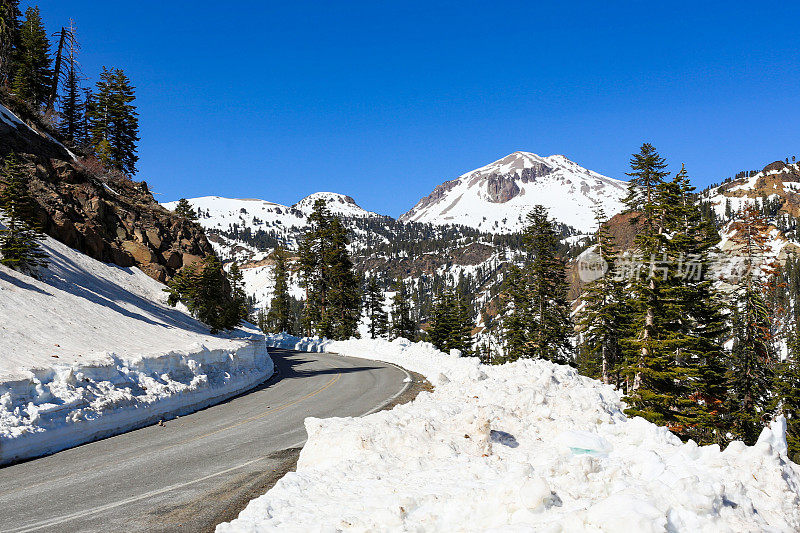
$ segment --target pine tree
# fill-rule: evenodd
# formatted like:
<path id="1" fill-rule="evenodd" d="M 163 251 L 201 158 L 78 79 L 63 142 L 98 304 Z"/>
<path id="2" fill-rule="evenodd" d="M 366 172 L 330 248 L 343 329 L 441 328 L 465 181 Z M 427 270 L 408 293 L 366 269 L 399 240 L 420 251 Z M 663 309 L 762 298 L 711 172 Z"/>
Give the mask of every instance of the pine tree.
<path id="1" fill-rule="evenodd" d="M 522 357 L 541 358 L 560 363 L 570 363 L 572 327 L 567 291 L 565 259 L 559 254 L 559 240 L 553 224 L 548 218 L 544 207 L 536 205 L 528 216 L 528 224 L 523 233 L 523 240 L 528 259 L 524 269 L 514 268 L 509 272 L 505 290 L 505 298 L 509 303 L 504 325 L 506 333 L 506 354 L 504 360 L 511 361 Z"/>
<path id="2" fill-rule="evenodd" d="M 632 333 L 623 343 L 629 350 L 627 375 L 634 378 L 626 397 L 627 413 L 667 427 L 681 436 L 703 442 L 720 441 L 720 406 L 724 395 L 721 338 L 725 330 L 721 301 L 714 291 L 712 280 L 704 276 L 708 266 L 706 252 L 713 243 L 714 231 L 697 206 L 685 168 L 669 182 L 663 181 L 664 160 L 648 144 L 632 160 L 633 174 L 650 177 L 650 192 L 633 199 L 640 214 L 641 229 L 634 242 L 641 258 L 649 267 L 644 276 L 637 272 L 630 282 L 631 296 L 630 303 L 634 318 Z"/>
<path id="3" fill-rule="evenodd" d="M 384 309 L 384 294 L 378 286 L 377 279 L 373 276 L 369 280 L 366 292 L 366 309 L 369 320 L 369 332 L 372 339 L 383 337 L 388 333 L 388 315 Z"/>
<path id="4" fill-rule="evenodd" d="M 237 327 L 247 315 L 246 303 L 239 274 L 234 271 L 230 281 L 216 255 L 209 255 L 201 261 L 184 267 L 167 283 L 168 303 L 174 307 L 179 301 L 184 303 L 192 315 L 209 327 L 212 334 Z"/>
<path id="5" fill-rule="evenodd" d="M 5 184 L 0 194 L 0 210 L 5 220 L 5 229 L 0 229 L 0 263 L 14 269 L 34 275 L 37 268 L 46 265 L 46 253 L 40 248 L 40 242 L 43 237 L 35 215 L 35 203 L 29 192 L 27 175 L 18 158 L 12 152 L 4 160 L 0 180 Z"/>
<path id="6" fill-rule="evenodd" d="M 416 340 L 417 332 L 417 326 L 411 315 L 411 308 L 407 296 L 407 289 L 404 282 L 398 278 L 394 285 L 395 294 L 393 297 L 391 322 L 392 330 L 392 334 L 394 338 L 404 338 L 412 341 Z"/>
<path id="7" fill-rule="evenodd" d="M 92 145 L 96 154 L 103 164 L 122 172 L 132 175 L 136 173 L 138 132 L 138 114 L 133 103 L 135 99 L 135 90 L 122 70 L 103 68 L 97 86 L 97 90 L 89 104 L 89 131 Z"/>
<path id="8" fill-rule="evenodd" d="M 733 315 L 733 342 L 728 378 L 729 397 L 728 402 L 733 434 L 748 444 L 753 444 L 757 439 L 764 424 L 770 400 L 771 376 L 770 367 L 775 355 L 772 351 L 771 326 L 768 309 L 764 299 L 764 285 L 760 272 L 763 266 L 761 262 L 768 248 L 769 225 L 755 206 L 749 206 L 744 209 L 735 227 L 736 231 L 732 239 L 740 248 L 745 261 L 745 273 L 734 294 Z"/>
<path id="9" fill-rule="evenodd" d="M 598 265 L 586 265 L 595 268 L 606 267 L 607 272 L 588 284 L 581 296 L 583 306 L 580 316 L 580 324 L 583 330 L 582 363 L 579 367 L 582 373 L 601 380 L 605 383 L 620 387 L 623 358 L 622 340 L 626 335 L 630 326 L 630 315 L 625 294 L 625 281 L 613 268 L 618 259 L 612 237 L 605 225 L 605 214 L 600 208 L 596 213 L 597 229 L 593 254 L 598 261 Z"/>
<path id="10" fill-rule="evenodd" d="M 775 387 L 779 411 L 787 418 L 787 442 L 789 446 L 789 456 L 795 463 L 800 464 L 800 336 L 795 325 L 795 330 L 789 338 L 787 343 L 788 347 L 788 358 L 779 365 L 777 374 Z"/>
<path id="11" fill-rule="evenodd" d="M 338 217 L 333 217 L 330 226 L 330 246 L 326 260 L 329 265 L 331 284 L 329 308 L 331 315 L 332 334 L 327 336 L 334 339 L 343 340 L 358 336 L 358 327 L 361 311 L 361 297 L 358 280 L 347 249 L 349 242 L 346 230 Z"/>
<path id="12" fill-rule="evenodd" d="M 85 104 L 81 101 L 80 72 L 77 57 L 79 46 L 76 39 L 74 23 L 71 19 L 69 30 L 61 30 L 66 32 L 68 49 L 66 60 L 66 74 L 64 78 L 64 85 L 65 93 L 62 100 L 61 109 L 61 120 L 59 129 L 66 142 L 73 146 L 79 146 L 83 141 L 83 133 L 80 128 Z"/>
<path id="13" fill-rule="evenodd" d="M 299 253 L 300 257 L 301 285 L 306 291 L 306 306 L 303 319 L 303 325 L 306 333 L 334 339 L 346 339 L 357 335 L 357 327 L 360 316 L 360 297 L 357 280 L 347 249 L 349 242 L 345 229 L 338 218 L 330 214 L 324 200 L 318 199 L 309 218 L 309 228 L 300 245 Z"/>
<path id="14" fill-rule="evenodd" d="M 19 41 L 14 64 L 15 68 L 13 84 L 12 88 L 17 96 L 37 106 L 43 105 L 47 100 L 51 89 L 53 76 L 51 69 L 51 60 L 49 54 L 49 43 L 44 25 L 38 7 L 30 7 L 26 10 L 25 19 L 19 31 Z"/>
<path id="15" fill-rule="evenodd" d="M 234 324 L 234 327 L 249 316 L 251 312 L 251 300 L 247 297 L 244 286 L 243 275 L 237 263 L 232 262 L 227 278 L 231 288 L 231 301 L 226 310 L 227 314 L 226 323 Z"/>
<path id="16" fill-rule="evenodd" d="M 178 215 L 190 221 L 195 222 L 199 219 L 197 213 L 186 198 L 181 198 L 178 202 L 174 211 Z"/>
<path id="17" fill-rule="evenodd" d="M 472 349 L 471 327 L 472 323 L 469 308 L 463 298 L 457 296 L 452 289 L 446 288 L 439 292 L 434 304 L 431 323 L 428 333 L 430 342 L 439 350 L 447 352 L 453 349 L 461 351 L 462 355 L 471 355 Z"/>
<path id="18" fill-rule="evenodd" d="M 5 86 L 9 84 L 14 70 L 14 58 L 16 50 L 19 45 L 20 31 L 21 26 L 20 19 L 21 15 L 18 4 L 19 0 L 5 0 L 0 5 L 0 86 Z"/>
<path id="19" fill-rule="evenodd" d="M 660 156 L 653 146 L 645 142 L 641 147 L 639 153 L 633 155 L 630 161 L 632 171 L 626 174 L 630 177 L 627 197 L 623 200 L 629 211 L 645 211 L 646 222 L 649 222 L 653 217 L 652 209 L 658 188 L 668 174 L 664 169 L 667 165 L 664 158 Z"/>
<path id="20" fill-rule="evenodd" d="M 293 334 L 293 323 L 291 310 L 290 297 L 288 290 L 288 280 L 287 253 L 283 248 L 279 247 L 273 253 L 273 257 L 275 264 L 273 276 L 274 278 L 274 291 L 266 321 L 268 327 L 270 331 L 278 333 L 283 332 Z"/>

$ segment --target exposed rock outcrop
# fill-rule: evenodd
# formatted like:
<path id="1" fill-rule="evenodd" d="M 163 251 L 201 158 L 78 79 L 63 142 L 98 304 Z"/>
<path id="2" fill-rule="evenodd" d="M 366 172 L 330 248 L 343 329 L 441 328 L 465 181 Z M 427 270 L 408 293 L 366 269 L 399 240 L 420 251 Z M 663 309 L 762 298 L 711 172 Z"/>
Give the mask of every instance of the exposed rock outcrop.
<path id="1" fill-rule="evenodd" d="M 30 121 L 23 123 L 4 106 L 0 106 L 0 158 L 14 151 L 31 172 L 30 189 L 39 206 L 39 217 L 44 231 L 54 238 L 98 260 L 126 267 L 136 266 L 158 281 L 165 281 L 183 266 L 214 252 L 201 227 L 165 209 L 156 202 L 145 182 L 135 182 L 121 176 L 114 176 L 88 168 L 48 134 L 46 126 Z"/>

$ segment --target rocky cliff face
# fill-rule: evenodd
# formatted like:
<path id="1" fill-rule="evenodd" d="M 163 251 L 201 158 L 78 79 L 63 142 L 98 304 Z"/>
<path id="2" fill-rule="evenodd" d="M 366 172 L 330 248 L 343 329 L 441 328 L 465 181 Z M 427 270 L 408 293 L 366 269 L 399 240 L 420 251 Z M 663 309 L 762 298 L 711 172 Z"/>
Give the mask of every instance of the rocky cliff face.
<path id="1" fill-rule="evenodd" d="M 48 235 L 96 259 L 125 267 L 136 266 L 158 281 L 167 281 L 179 268 L 214 253 L 201 227 L 178 216 L 159 205 L 144 182 L 135 182 L 121 176 L 114 176 L 94 170 L 92 165 L 86 165 L 51 137 L 45 126 L 33 120 L 24 122 L 4 105 L 0 105 L 0 158 L 14 151 L 31 172 L 30 189 L 40 207 L 39 215 L 42 226 Z"/>

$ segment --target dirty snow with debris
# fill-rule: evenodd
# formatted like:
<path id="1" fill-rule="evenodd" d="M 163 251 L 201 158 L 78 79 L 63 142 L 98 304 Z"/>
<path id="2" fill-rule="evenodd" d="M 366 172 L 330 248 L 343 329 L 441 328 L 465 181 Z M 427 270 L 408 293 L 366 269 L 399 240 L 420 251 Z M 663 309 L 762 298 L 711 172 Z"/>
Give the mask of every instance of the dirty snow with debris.
<path id="1" fill-rule="evenodd" d="M 252 501 L 235 521 L 217 526 L 220 533 L 247 531 L 603 531 L 800 531 L 800 467 L 786 459 L 785 420 L 776 421 L 751 448 L 737 441 L 724 448 L 683 443 L 668 431 L 639 418 L 626 418 L 618 391 L 576 373 L 574 369 L 541 361 L 521 361 L 499 366 L 481 366 L 476 359 L 441 353 L 425 342 L 356 340 L 335 342 L 280 336 L 266 338 L 273 345 L 311 351 L 328 351 L 391 362 L 425 375 L 435 387 L 434 393 L 422 392 L 413 402 L 361 418 L 306 419 L 309 439 L 301 453 L 296 472 L 289 473 L 264 495 Z"/>

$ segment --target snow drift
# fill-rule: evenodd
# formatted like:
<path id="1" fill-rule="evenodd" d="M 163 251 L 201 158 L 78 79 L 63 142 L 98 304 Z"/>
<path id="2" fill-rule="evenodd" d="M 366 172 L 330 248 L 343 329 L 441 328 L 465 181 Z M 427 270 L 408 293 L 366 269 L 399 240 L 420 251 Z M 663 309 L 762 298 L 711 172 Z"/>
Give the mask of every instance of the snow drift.
<path id="1" fill-rule="evenodd" d="M 785 420 L 776 421 L 751 448 L 737 441 L 725 448 L 684 443 L 668 431 L 639 418 L 627 419 L 617 391 L 576 373 L 573 369 L 543 361 L 521 361 L 500 366 L 482 366 L 476 359 L 438 352 L 428 343 L 357 340 L 333 342 L 279 336 L 266 339 L 272 345 L 315 351 L 323 350 L 395 363 L 426 376 L 436 387 L 433 393 L 422 392 L 414 402 L 362 418 L 306 419 L 309 440 L 301 453 L 296 472 L 287 474 L 266 494 L 252 501 L 235 521 L 218 526 L 217 532 L 260 531 L 332 531 L 336 530 L 453 531 L 794 531 L 800 530 L 800 468 L 786 458 Z"/>
<path id="2" fill-rule="evenodd" d="M 38 280 L 0 266 L 0 464 L 49 453 L 207 406 L 254 386 L 273 374 L 273 364 L 267 352 L 264 337 L 248 325 L 222 335 L 209 335 L 208 328 L 182 310 L 166 306 L 163 286 L 136 268 L 123 268 L 98 262 L 48 237 L 44 244 L 51 263 Z"/>

